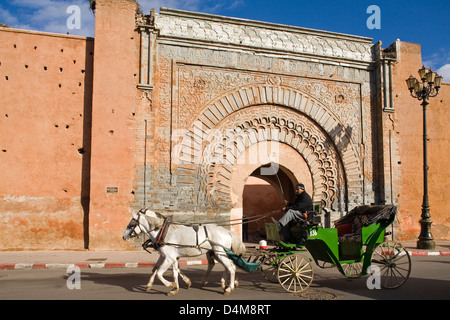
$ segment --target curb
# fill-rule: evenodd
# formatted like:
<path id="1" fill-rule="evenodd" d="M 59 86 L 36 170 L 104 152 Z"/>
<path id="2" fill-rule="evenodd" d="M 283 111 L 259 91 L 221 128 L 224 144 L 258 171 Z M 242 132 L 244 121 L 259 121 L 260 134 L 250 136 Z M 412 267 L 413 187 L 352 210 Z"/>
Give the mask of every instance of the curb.
<path id="1" fill-rule="evenodd" d="M 76 266 L 80 268 L 90 268 L 94 269 L 105 268 L 150 268 L 155 266 L 155 263 L 144 263 L 133 262 L 129 263 L 106 263 L 80 264 L 58 263 L 37 264 L 27 263 L 5 264 L 0 264 L 0 270 L 20 270 L 43 269 L 67 269 L 72 266 Z M 180 261 L 179 264 L 180 266 L 191 265 L 201 265 L 208 264 L 208 260 L 190 260 L 186 261 Z"/>
<path id="2" fill-rule="evenodd" d="M 408 251 L 408 253 L 412 256 L 435 256 L 446 255 L 450 255 L 450 251 L 433 252 L 419 251 Z"/>
<path id="3" fill-rule="evenodd" d="M 80 268 L 90 268 L 94 269 L 109 268 L 151 268 L 155 266 L 155 263 L 149 263 L 129 262 L 127 263 L 93 263 L 87 264 L 83 263 L 79 264 L 61 263 L 49 263 L 45 264 L 39 263 L 35 264 L 31 263 L 1 264 L 0 265 L 0 270 L 10 270 L 53 269 L 67 269 L 71 266 L 76 266 Z M 410 256 L 443 256 L 450 255 L 450 251 L 436 251 L 432 252 L 420 251 L 407 251 Z M 204 265 L 208 264 L 208 260 L 188 260 L 186 261 L 180 261 L 179 264 L 181 266 Z"/>

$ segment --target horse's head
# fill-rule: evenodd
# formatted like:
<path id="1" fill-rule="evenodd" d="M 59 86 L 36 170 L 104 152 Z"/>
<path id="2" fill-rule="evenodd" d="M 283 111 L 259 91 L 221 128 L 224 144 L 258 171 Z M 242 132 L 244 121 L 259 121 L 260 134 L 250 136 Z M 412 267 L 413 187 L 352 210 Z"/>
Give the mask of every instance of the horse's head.
<path id="1" fill-rule="evenodd" d="M 123 240 L 129 240 L 133 237 L 137 237 L 141 233 L 143 232 L 148 234 L 150 232 L 161 228 L 164 217 L 159 214 L 154 212 L 147 209 L 142 209 L 135 213 L 132 214 L 132 218 L 126 228 L 123 234 Z"/>
<path id="2" fill-rule="evenodd" d="M 139 221 L 139 216 L 140 215 L 132 213 L 132 218 L 128 224 L 123 234 L 123 239 L 125 240 L 129 240 L 133 237 L 135 237 L 142 232 Z"/>

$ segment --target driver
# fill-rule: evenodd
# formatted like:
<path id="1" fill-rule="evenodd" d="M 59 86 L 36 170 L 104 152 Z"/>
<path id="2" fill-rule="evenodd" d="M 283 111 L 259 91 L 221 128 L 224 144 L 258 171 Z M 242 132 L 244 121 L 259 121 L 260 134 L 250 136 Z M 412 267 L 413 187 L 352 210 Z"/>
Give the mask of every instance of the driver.
<path id="1" fill-rule="evenodd" d="M 294 203 L 290 203 L 285 200 L 285 207 L 282 209 L 286 212 L 282 218 L 278 222 L 279 229 L 281 229 L 285 242 L 292 242 L 290 228 L 288 224 L 292 221 L 304 219 L 303 214 L 309 211 L 313 211 L 313 203 L 311 198 L 309 194 L 305 190 L 304 184 L 300 183 L 296 185 L 295 191 L 296 197 Z"/>

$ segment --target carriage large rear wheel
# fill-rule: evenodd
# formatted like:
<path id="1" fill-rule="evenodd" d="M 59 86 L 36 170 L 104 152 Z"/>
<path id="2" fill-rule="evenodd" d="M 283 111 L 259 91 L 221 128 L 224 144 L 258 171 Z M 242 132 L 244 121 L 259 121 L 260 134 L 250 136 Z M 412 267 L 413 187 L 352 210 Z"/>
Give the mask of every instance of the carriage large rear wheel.
<path id="1" fill-rule="evenodd" d="M 304 291 L 309 287 L 313 280 L 314 275 L 314 271 L 310 260 L 305 256 L 301 254 L 293 254 L 287 256 L 280 260 L 278 267 L 277 276 L 278 280 L 280 284 L 286 291 L 294 293 L 298 293 Z"/>
<path id="2" fill-rule="evenodd" d="M 411 270 L 411 259 L 409 254 L 400 243 L 392 242 L 384 242 L 377 246 L 372 255 L 372 265 L 377 265 L 380 269 L 380 283 L 381 287 L 389 289 L 397 288 L 404 284 L 408 280 Z"/>

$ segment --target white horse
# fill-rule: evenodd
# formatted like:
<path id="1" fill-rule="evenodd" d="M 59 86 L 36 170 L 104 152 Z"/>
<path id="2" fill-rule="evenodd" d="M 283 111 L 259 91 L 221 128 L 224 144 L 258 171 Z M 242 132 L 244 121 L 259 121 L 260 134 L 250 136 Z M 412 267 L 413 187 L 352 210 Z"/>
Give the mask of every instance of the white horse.
<path id="1" fill-rule="evenodd" d="M 221 284 L 225 295 L 230 294 L 238 284 L 235 280 L 235 266 L 226 253 L 225 249 L 230 250 L 236 254 L 241 254 L 245 252 L 245 246 L 239 237 L 234 233 L 220 226 L 212 224 L 200 225 L 196 227 L 176 224 L 168 224 L 168 228 L 165 235 L 163 243 L 160 244 L 157 249 L 160 255 L 147 285 L 147 293 L 151 290 L 156 275 L 165 286 L 175 288 L 167 294 L 171 296 L 179 292 L 178 275 L 180 275 L 189 288 L 191 284 L 190 279 L 181 273 L 178 267 L 178 258 L 197 256 L 206 253 L 208 261 L 208 269 L 202 281 L 202 286 L 206 285 L 206 280 L 214 265 L 214 258 L 226 268 L 221 279 Z M 133 217 L 124 232 L 123 239 L 127 240 L 138 235 L 143 232 L 147 234 L 153 243 L 157 243 L 157 239 L 166 217 L 152 211 L 145 209 L 133 214 Z M 174 282 L 172 283 L 164 279 L 163 275 L 170 266 L 173 266 Z M 230 277 L 229 286 L 227 286 L 227 275 Z"/>

